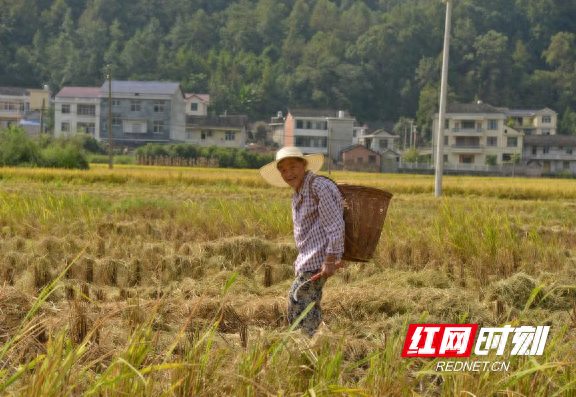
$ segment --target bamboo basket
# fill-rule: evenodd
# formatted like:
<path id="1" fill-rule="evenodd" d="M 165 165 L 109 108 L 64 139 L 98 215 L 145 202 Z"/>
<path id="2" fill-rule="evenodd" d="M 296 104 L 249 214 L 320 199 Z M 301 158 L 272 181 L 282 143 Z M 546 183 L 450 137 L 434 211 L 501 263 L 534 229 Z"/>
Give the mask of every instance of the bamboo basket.
<path id="1" fill-rule="evenodd" d="M 389 204 L 393 195 L 383 190 L 371 187 L 342 184 L 337 184 L 344 200 L 345 244 L 344 253 L 342 259 L 349 261 L 360 262 L 368 262 L 373 256 L 380 237 Z"/>

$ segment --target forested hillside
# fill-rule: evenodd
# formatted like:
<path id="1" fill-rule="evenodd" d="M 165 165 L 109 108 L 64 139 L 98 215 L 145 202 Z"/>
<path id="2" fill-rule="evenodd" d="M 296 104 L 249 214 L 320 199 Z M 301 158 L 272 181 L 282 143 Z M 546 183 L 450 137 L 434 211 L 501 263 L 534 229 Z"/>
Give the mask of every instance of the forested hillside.
<path id="1" fill-rule="evenodd" d="M 360 120 L 395 120 L 401 116 L 417 117 L 422 127 L 437 106 L 445 7 L 441 0 L 69 0 L 0 0 L 0 85 L 33 87 L 48 83 L 54 92 L 64 85 L 99 85 L 103 82 L 105 64 L 112 63 L 114 79 L 178 80 L 186 91 L 210 93 L 215 111 L 245 112 L 255 119 L 262 119 L 288 107 L 347 108 Z M 453 100 L 468 101 L 479 99 L 496 106 L 521 107 L 551 107 L 559 113 L 561 133 L 576 133 L 576 0 L 454 0 L 450 72 L 450 92 Z"/>

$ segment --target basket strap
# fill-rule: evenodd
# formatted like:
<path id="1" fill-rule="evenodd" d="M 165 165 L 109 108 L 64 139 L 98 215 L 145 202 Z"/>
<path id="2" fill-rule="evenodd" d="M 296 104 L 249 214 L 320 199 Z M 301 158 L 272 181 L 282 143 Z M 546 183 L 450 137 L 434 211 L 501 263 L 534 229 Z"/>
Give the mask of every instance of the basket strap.
<path id="1" fill-rule="evenodd" d="M 332 182 L 337 188 L 343 200 L 344 200 L 345 197 L 342 191 L 336 182 L 332 179 L 328 177 L 320 175 L 314 174 L 312 174 L 312 179 L 310 182 L 310 189 L 314 198 L 316 203 L 320 202 L 319 201 L 319 198 L 317 194 L 314 190 L 313 184 L 316 178 L 321 178 L 326 179 Z"/>

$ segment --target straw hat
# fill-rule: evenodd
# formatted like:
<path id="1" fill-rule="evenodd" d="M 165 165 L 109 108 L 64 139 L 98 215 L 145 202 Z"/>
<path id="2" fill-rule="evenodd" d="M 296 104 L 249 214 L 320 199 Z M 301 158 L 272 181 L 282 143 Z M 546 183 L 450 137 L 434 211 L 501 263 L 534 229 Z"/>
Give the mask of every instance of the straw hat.
<path id="1" fill-rule="evenodd" d="M 260 175 L 270 184 L 277 187 L 287 187 L 289 186 L 283 179 L 277 168 L 278 163 L 284 159 L 289 158 L 300 158 L 306 160 L 307 164 L 306 169 L 316 173 L 320 170 L 323 164 L 324 158 L 323 154 L 319 153 L 304 155 L 301 150 L 295 147 L 283 147 L 276 154 L 275 161 L 267 164 L 260 168 Z"/>

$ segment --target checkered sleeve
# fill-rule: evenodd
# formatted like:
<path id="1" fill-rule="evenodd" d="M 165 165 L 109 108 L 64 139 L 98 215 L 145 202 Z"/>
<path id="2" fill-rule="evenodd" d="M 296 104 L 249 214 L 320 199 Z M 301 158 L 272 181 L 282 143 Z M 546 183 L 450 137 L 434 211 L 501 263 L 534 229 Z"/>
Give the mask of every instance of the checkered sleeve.
<path id="1" fill-rule="evenodd" d="M 328 240 L 328 244 L 326 250 L 326 254 L 334 254 L 338 260 L 341 259 L 344 249 L 344 236 L 343 201 L 341 194 L 336 185 L 331 181 L 321 178 L 317 178 L 313 184 L 314 189 L 319 199 L 318 204 L 319 218 L 320 224 L 325 233 Z"/>

